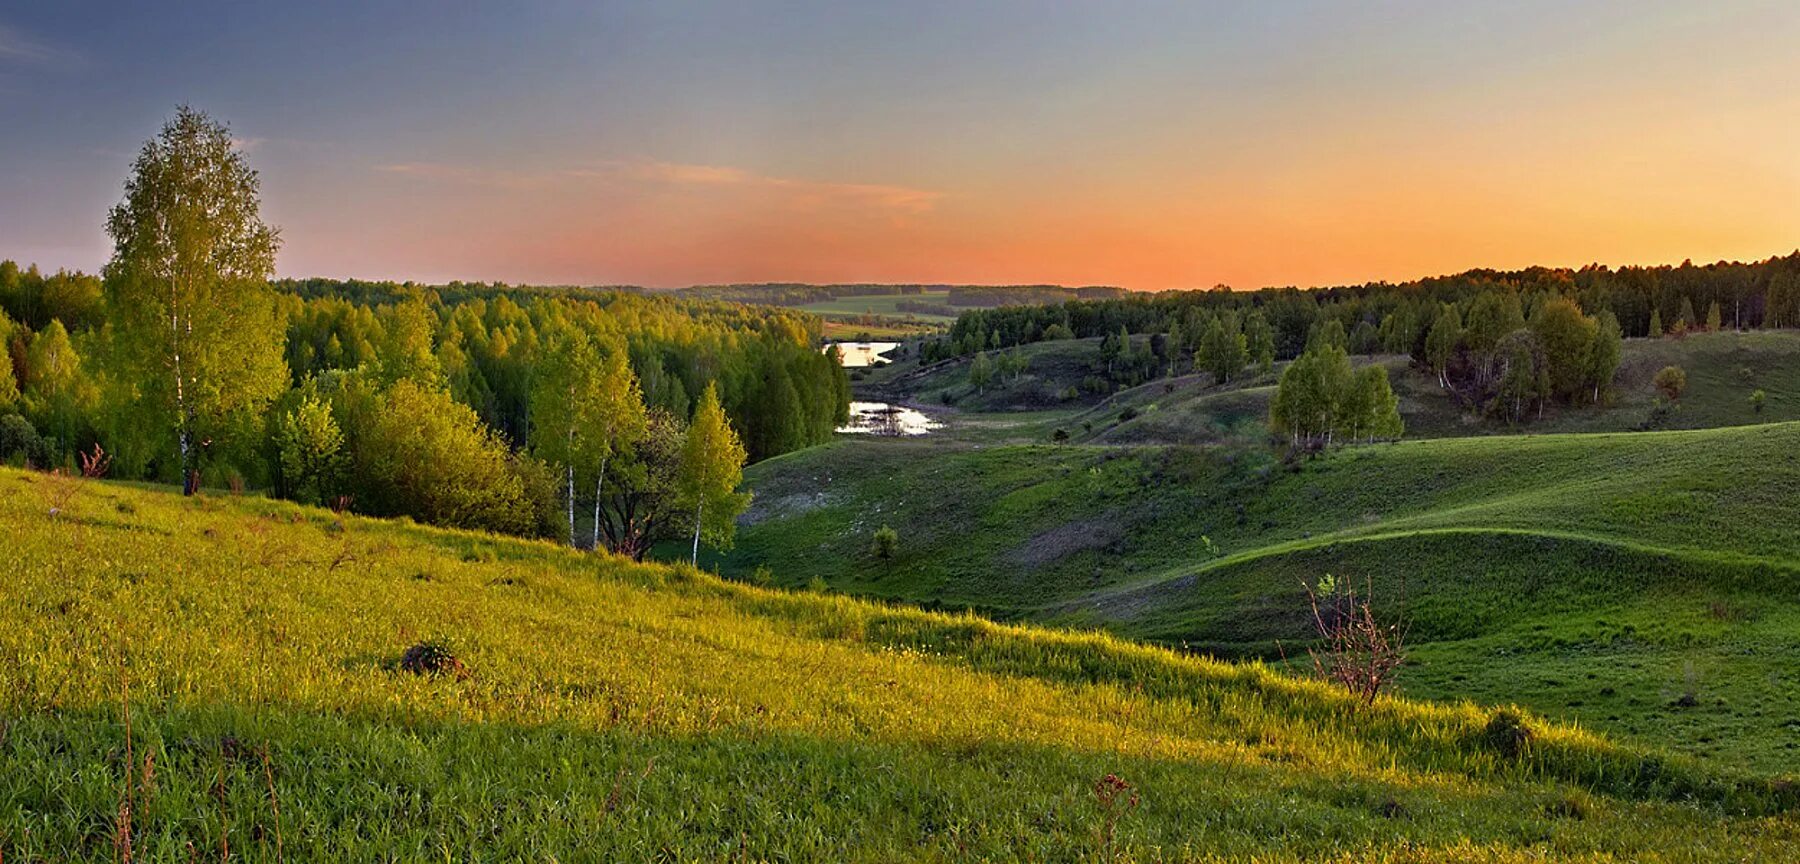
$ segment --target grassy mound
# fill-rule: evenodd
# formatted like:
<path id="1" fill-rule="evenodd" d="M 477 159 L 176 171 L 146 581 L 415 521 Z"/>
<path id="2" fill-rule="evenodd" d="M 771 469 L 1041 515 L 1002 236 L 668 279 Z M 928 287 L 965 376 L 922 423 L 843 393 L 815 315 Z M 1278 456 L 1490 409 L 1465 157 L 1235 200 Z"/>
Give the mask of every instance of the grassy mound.
<path id="1" fill-rule="evenodd" d="M 731 584 L 690 571 L 630 564 L 541 544 L 351 518 L 255 499 L 184 499 L 159 491 L 90 483 L 51 516 L 56 480 L 3 470 L 0 519 L 12 551 L 0 636 L 0 848 L 9 860 L 180 860 L 226 853 L 255 859 L 592 858 L 599 860 L 1314 860 L 1467 861 L 1788 859 L 1800 846 L 1791 787 L 1528 717 L 1386 699 L 1371 708 L 1260 666 L 1217 663 L 1113 640 Z M 1104 805 L 1095 785 L 1109 774 L 1125 779 L 1140 803 Z M 404 664 L 427 652 L 456 674 L 414 674 Z"/>

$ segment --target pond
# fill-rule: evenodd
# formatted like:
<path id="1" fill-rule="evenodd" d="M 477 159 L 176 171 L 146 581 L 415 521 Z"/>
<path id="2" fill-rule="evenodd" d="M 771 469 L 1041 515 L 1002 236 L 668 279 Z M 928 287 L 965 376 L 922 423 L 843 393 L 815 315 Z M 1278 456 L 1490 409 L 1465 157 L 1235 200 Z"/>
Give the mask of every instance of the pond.
<path id="1" fill-rule="evenodd" d="M 881 355 L 898 347 L 900 343 L 896 342 L 839 342 L 834 344 L 839 348 L 841 355 L 841 365 L 848 369 L 871 366 L 878 360 L 886 360 Z M 824 350 L 828 351 L 831 345 L 827 345 Z"/>
<path id="2" fill-rule="evenodd" d="M 879 402 L 867 402 L 853 401 L 850 405 L 850 419 L 848 424 L 839 428 L 837 432 L 897 436 L 910 436 L 923 435 L 940 428 L 942 424 L 916 409 Z"/>

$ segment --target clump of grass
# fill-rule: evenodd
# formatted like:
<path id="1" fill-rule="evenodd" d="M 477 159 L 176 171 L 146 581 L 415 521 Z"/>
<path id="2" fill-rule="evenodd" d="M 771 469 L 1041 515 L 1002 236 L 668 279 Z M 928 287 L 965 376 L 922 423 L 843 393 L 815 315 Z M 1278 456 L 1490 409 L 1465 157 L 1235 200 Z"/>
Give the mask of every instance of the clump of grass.
<path id="1" fill-rule="evenodd" d="M 399 667 L 403 670 L 414 674 L 435 676 L 448 675 L 462 681 L 470 676 L 470 672 L 466 664 L 457 656 L 451 643 L 447 639 L 435 638 L 419 642 L 407 648 L 400 658 Z"/>
<path id="2" fill-rule="evenodd" d="M 1534 733 L 1522 713 L 1510 708 L 1496 710 L 1481 732 L 1480 739 L 1483 746 L 1509 760 L 1518 760 L 1527 752 L 1534 738 Z"/>

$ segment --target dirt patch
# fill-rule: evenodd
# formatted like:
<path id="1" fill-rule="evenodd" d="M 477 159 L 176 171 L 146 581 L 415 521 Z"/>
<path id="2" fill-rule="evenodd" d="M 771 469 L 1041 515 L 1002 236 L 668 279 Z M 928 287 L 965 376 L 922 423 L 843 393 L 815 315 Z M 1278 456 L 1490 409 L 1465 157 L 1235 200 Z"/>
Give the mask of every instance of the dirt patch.
<path id="1" fill-rule="evenodd" d="M 1005 559 L 1009 564 L 1029 568 L 1046 566 L 1083 551 L 1104 549 L 1124 539 L 1125 531 L 1124 520 L 1113 513 L 1100 517 L 1073 521 L 1037 534 L 1006 554 Z"/>

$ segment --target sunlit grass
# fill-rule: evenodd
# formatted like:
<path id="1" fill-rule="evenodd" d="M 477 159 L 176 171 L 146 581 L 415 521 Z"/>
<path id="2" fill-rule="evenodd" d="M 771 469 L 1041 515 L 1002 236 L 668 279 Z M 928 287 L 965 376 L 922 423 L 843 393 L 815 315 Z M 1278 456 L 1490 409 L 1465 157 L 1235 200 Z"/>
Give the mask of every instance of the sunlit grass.
<path id="1" fill-rule="evenodd" d="M 1785 852 L 1796 839 L 1792 817 L 1749 815 L 1786 808 L 1790 794 L 1777 786 L 1533 720 L 1533 744 L 1516 760 L 1482 743 L 1488 709 L 1386 701 L 1366 710 L 1317 684 L 1118 641 L 726 583 L 704 574 L 583 555 L 548 545 L 333 515 L 260 499 L 183 499 L 158 491 L 91 483 L 58 518 L 47 514 L 45 476 L 0 472 L 0 520 L 13 547 L 0 623 L 0 845 L 9 860 L 113 858 L 126 774 L 125 706 L 130 705 L 131 822 L 137 861 L 217 857 L 223 839 L 235 856 L 265 859 L 477 857 L 852 860 L 1089 860 L 1098 848 L 1095 780 L 1116 772 L 1139 790 L 1144 804 L 1119 822 L 1119 842 L 1133 860 L 1376 858 L 1515 860 L 1596 855 L 1693 860 Z M 442 638 L 468 666 L 467 678 L 416 676 L 396 667 L 407 646 Z"/>

